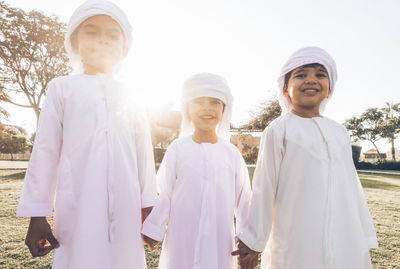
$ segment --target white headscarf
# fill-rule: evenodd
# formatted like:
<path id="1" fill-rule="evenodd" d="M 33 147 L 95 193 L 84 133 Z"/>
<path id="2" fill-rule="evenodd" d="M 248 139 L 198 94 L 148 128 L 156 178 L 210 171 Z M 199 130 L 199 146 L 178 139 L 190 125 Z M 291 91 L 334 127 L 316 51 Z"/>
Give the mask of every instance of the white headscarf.
<path id="1" fill-rule="evenodd" d="M 194 128 L 188 117 L 187 105 L 190 100 L 201 97 L 210 97 L 220 99 L 225 105 L 225 106 L 221 121 L 217 127 L 217 135 L 229 141 L 230 135 L 230 122 L 232 114 L 232 110 L 233 98 L 229 87 L 225 79 L 217 75 L 208 73 L 195 74 L 184 82 L 181 103 L 181 110 L 183 118 L 181 132 L 181 136 L 185 136 L 192 135 L 194 131 Z"/>
<path id="2" fill-rule="evenodd" d="M 99 15 L 108 15 L 117 22 L 120 26 L 124 34 L 125 38 L 125 45 L 128 50 L 131 46 L 132 38 L 132 28 L 126 15 L 120 8 L 113 3 L 109 1 L 101 0 L 87 0 L 75 10 L 71 17 L 67 27 L 67 30 L 64 43 L 65 48 L 71 61 L 72 66 L 76 69 L 81 67 L 81 61 L 80 56 L 74 53 L 71 46 L 71 34 L 76 30 L 79 25 L 87 19 L 94 16 Z"/>
<path id="3" fill-rule="evenodd" d="M 283 91 L 285 75 L 291 71 L 295 69 L 304 65 L 316 63 L 323 65 L 327 71 L 329 76 L 330 88 L 330 93 L 328 97 L 321 103 L 320 108 L 320 114 L 324 111 L 326 104 L 332 96 L 337 78 L 336 64 L 333 58 L 324 50 L 318 47 L 306 47 L 296 51 L 291 55 L 282 68 L 278 80 L 278 98 L 280 105 L 282 109 L 282 114 L 284 114 L 291 111 L 292 105 L 290 99 L 284 96 Z"/>

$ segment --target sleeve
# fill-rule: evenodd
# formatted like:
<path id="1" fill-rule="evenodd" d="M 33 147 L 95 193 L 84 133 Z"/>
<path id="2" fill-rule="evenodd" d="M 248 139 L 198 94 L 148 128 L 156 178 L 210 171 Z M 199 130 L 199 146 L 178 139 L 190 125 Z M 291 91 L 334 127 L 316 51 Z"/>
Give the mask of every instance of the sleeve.
<path id="1" fill-rule="evenodd" d="M 17 210 L 17 217 L 51 216 L 52 212 L 55 190 L 57 182 L 57 175 L 58 165 L 62 144 L 62 136 L 63 102 L 61 94 L 53 80 L 49 86 L 44 104 L 41 111 L 33 149 L 25 177 L 21 195 Z"/>
<path id="2" fill-rule="evenodd" d="M 367 241 L 368 248 L 378 248 L 378 243 L 376 233 L 370 213 L 363 189 L 354 164 L 352 156 L 351 144 L 351 140 L 348 133 L 346 128 L 343 125 L 348 146 L 347 148 L 348 150 L 347 154 L 348 162 L 351 167 L 350 168 L 353 172 L 353 177 L 356 181 L 357 187 L 358 205 L 360 221 L 364 232 L 366 243 Z"/>
<path id="3" fill-rule="evenodd" d="M 235 205 L 236 227 L 236 231 L 238 235 L 243 229 L 243 225 L 246 221 L 248 217 L 250 201 L 252 192 L 251 191 L 249 175 L 247 166 L 240 152 L 237 152 L 237 160 L 236 165 L 237 169 L 236 178 L 235 199 L 236 203 Z"/>
<path id="4" fill-rule="evenodd" d="M 361 225 L 362 225 L 365 237 L 368 247 L 369 248 L 378 248 L 378 243 L 376 235 L 376 233 L 370 213 L 368 207 L 362 187 L 362 186 L 358 177 L 358 175 L 355 176 L 357 177 L 358 193 L 359 213 Z"/>
<path id="5" fill-rule="evenodd" d="M 168 149 L 164 157 L 159 169 L 157 173 L 157 182 L 159 194 L 159 198 L 157 204 L 153 209 L 149 216 L 146 219 L 143 225 L 142 232 L 145 235 L 153 239 L 158 241 L 162 241 L 164 237 L 166 231 L 166 227 L 167 223 L 168 223 L 172 196 L 176 179 L 177 178 L 175 164 L 176 166 L 176 149 L 171 145 Z"/>
<path id="6" fill-rule="evenodd" d="M 157 200 L 156 181 L 155 171 L 154 156 L 153 149 L 151 141 L 150 128 L 147 117 L 142 112 L 142 119 L 136 122 L 137 126 L 141 130 L 137 130 L 135 137 L 136 148 L 137 158 L 138 176 L 141 190 L 141 208 L 151 207 L 155 205 Z"/>
<path id="7" fill-rule="evenodd" d="M 249 217 L 243 230 L 237 237 L 248 247 L 255 251 L 262 252 L 264 249 L 268 240 L 274 216 L 274 206 L 279 174 L 280 167 L 283 155 L 283 140 L 270 125 L 269 125 L 263 134 L 260 144 L 258 159 L 252 182 L 253 192 L 250 205 Z"/>

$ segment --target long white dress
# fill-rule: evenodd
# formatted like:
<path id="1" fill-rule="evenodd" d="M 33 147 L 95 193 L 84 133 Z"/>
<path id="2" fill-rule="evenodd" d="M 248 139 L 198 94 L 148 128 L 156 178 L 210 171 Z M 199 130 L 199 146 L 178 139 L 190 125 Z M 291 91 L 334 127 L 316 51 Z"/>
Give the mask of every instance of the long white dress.
<path id="1" fill-rule="evenodd" d="M 362 188 L 353 163 L 350 139 L 345 127 L 325 117 L 303 118 L 289 113 L 282 116 L 269 125 L 263 133 L 258 161 L 253 180 L 253 194 L 248 222 L 242 233 L 237 236 L 251 249 L 261 252 L 267 246 L 263 255 L 263 268 L 274 269 L 322 269 L 326 268 L 345 269 L 358 269 L 371 268 L 369 248 L 377 248 L 377 240 L 375 231 Z"/>
<path id="2" fill-rule="evenodd" d="M 158 241 L 162 241 L 166 232 L 162 248 L 159 267 L 163 269 L 218 269 L 237 268 L 236 259 L 231 256 L 231 252 L 234 248 L 234 240 L 235 230 L 234 219 L 236 215 L 236 230 L 240 230 L 241 226 L 247 215 L 251 192 L 247 167 L 238 149 L 225 140 L 220 138 L 217 143 L 195 143 L 191 137 L 185 137 L 175 141 L 168 149 L 157 174 L 157 181 L 159 189 L 159 201 L 143 225 L 142 233 Z"/>
<path id="3" fill-rule="evenodd" d="M 125 96 L 123 86 L 101 74 L 91 76 L 82 74 L 58 78 L 50 83 L 44 106 L 41 113 L 33 150 L 26 176 L 17 213 L 18 217 L 41 216 L 51 216 L 55 191 L 55 235 L 61 246 L 55 250 L 53 265 L 53 269 L 105 268 L 146 268 L 144 252 L 141 236 L 141 208 L 153 206 L 157 199 L 153 154 L 150 135 L 144 117 Z"/>

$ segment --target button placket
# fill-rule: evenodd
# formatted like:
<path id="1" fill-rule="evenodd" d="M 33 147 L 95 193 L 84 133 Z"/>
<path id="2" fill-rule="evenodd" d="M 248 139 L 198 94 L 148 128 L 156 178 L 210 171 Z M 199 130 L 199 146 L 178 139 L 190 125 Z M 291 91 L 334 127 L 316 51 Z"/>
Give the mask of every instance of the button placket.
<path id="1" fill-rule="evenodd" d="M 323 139 L 326 148 L 328 159 L 328 179 L 327 194 L 325 210 L 325 217 L 324 240 L 324 244 L 326 264 L 331 265 L 333 262 L 333 238 L 332 225 L 333 203 L 334 184 L 333 175 L 334 171 L 333 170 L 331 144 L 327 136 L 323 130 L 324 130 L 319 121 L 313 118 L 312 118 L 314 123 L 317 127 Z"/>

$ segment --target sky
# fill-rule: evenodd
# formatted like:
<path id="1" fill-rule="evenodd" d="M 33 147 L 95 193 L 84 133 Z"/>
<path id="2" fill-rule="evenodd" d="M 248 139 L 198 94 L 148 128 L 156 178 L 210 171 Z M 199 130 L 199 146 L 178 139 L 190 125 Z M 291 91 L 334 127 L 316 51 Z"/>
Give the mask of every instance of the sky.
<path id="1" fill-rule="evenodd" d="M 125 62 L 123 73 L 133 87 L 142 94 L 151 108 L 163 105 L 172 105 L 178 102 L 183 81 L 192 74 L 203 72 L 216 73 L 226 78 L 234 96 L 233 117 L 233 124 L 243 123 L 250 116 L 249 112 L 257 108 L 261 101 L 272 98 L 276 93 L 276 79 L 280 69 L 290 54 L 301 47 L 310 46 L 320 46 L 329 52 L 336 61 L 338 69 L 338 79 L 334 94 L 324 114 L 341 123 L 352 116 L 361 114 L 367 108 L 385 106 L 385 102 L 400 102 L 399 68 L 400 58 L 400 37 L 398 33 L 400 26 L 400 1 L 396 0 L 300 0 L 282 0 L 278 1 L 266 0 L 204 0 L 200 1 L 188 0 L 115 0 L 114 2 L 123 8 L 130 20 L 133 27 L 133 46 Z M 48 15 L 54 15 L 64 22 L 68 22 L 70 16 L 76 7 L 84 1 L 78 0 L 61 1 L 53 0 L 5 0 L 12 6 L 27 10 L 36 9 Z M 23 126 L 31 133 L 36 129 L 33 110 L 6 106 L 11 114 L 11 123 Z M 389 147 L 385 140 L 379 143 L 380 150 L 387 151 Z M 373 145 L 363 142 L 363 151 L 370 149 Z M 400 148 L 399 138 L 395 145 Z"/>

